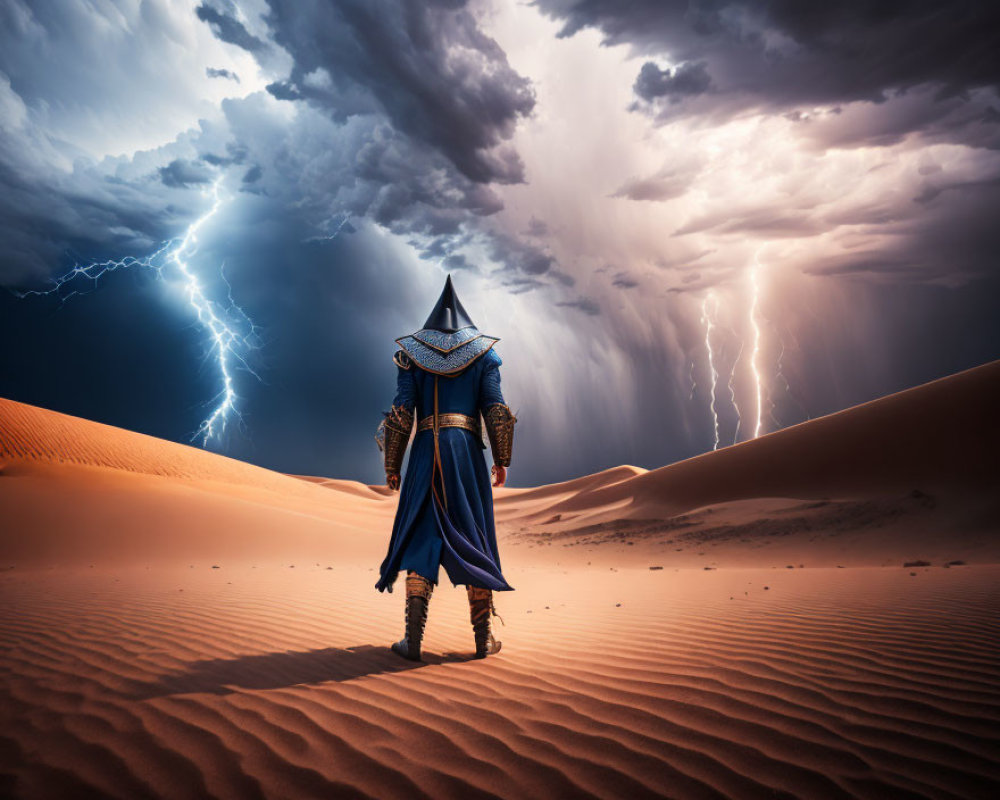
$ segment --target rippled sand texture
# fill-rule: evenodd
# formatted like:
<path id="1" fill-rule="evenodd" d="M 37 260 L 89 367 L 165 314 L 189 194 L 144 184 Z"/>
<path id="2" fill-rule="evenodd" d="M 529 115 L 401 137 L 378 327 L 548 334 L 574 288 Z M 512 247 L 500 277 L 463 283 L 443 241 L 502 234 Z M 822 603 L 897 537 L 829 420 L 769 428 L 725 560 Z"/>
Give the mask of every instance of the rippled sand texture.
<path id="1" fill-rule="evenodd" d="M 384 649 L 400 633 L 399 607 L 374 595 L 367 570 L 279 565 L 197 566 L 183 570 L 6 572 L 1 582 L 3 603 L 0 710 L 2 794 L 26 797 L 321 797 L 363 795 L 378 797 L 852 797 L 995 797 L 1000 783 L 1000 570 L 994 566 L 919 570 L 916 578 L 901 569 L 692 571 L 522 571 L 513 578 L 526 589 L 501 598 L 503 653 L 485 661 L 469 661 L 471 640 L 462 591 L 441 587 L 432 600 L 426 665 L 410 666 Z"/>

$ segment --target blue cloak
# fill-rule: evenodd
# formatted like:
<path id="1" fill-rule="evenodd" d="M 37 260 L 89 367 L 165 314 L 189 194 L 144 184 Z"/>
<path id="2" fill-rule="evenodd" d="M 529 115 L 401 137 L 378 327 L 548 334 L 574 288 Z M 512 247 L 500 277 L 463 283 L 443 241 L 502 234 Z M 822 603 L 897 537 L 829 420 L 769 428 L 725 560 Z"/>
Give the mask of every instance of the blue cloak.
<path id="1" fill-rule="evenodd" d="M 386 559 L 381 563 L 378 591 L 390 590 L 400 570 L 411 570 L 437 584 L 439 566 L 443 566 L 452 583 L 496 590 L 513 590 L 501 573 L 494 523 L 491 478 L 483 453 L 484 443 L 472 431 L 450 426 L 439 430 L 439 448 L 443 482 L 443 500 L 431 489 L 434 470 L 434 431 L 419 431 L 411 441 L 411 448 Z M 434 385 L 437 380 L 438 413 L 460 413 L 478 419 L 483 409 L 504 401 L 500 388 L 500 357 L 490 348 L 457 374 L 435 374 L 420 367 L 415 361 L 397 353 L 397 391 L 393 403 L 415 413 L 416 422 L 433 414 Z"/>

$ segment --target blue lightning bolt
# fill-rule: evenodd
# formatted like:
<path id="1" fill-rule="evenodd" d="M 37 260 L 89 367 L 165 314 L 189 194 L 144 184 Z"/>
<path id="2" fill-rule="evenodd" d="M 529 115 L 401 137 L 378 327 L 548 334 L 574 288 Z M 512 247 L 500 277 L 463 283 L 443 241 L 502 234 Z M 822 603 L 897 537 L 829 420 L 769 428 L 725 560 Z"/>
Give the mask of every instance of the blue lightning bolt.
<path id="1" fill-rule="evenodd" d="M 351 216 L 347 213 L 343 213 L 340 220 L 332 234 L 326 234 L 314 236 L 307 239 L 306 242 L 327 242 L 336 239 L 348 224 Z"/>
<path id="2" fill-rule="evenodd" d="M 151 269 L 161 278 L 163 265 L 157 263 L 172 244 L 174 240 L 162 243 L 161 248 L 150 255 L 142 258 L 128 256 L 120 260 L 110 260 L 83 265 L 76 265 L 68 272 L 53 280 L 53 287 L 46 290 L 34 290 L 16 291 L 15 294 L 20 298 L 58 294 L 62 303 L 83 292 L 74 289 L 62 294 L 62 288 L 82 278 L 92 282 L 95 288 L 102 277 L 108 273 L 121 269 L 136 267 Z"/>
<path id="3" fill-rule="evenodd" d="M 119 260 L 109 260 L 76 266 L 55 280 L 50 289 L 19 292 L 20 297 L 58 294 L 63 303 L 80 292 L 70 286 L 81 278 L 92 282 L 95 288 L 101 278 L 110 272 L 137 267 L 153 270 L 160 279 L 168 267 L 179 276 L 186 298 L 208 339 L 208 357 L 213 358 L 220 376 L 221 389 L 212 401 L 217 404 L 191 437 L 193 441 L 201 438 L 202 446 L 222 435 L 231 416 L 243 421 L 237 406 L 238 398 L 235 387 L 234 372 L 239 365 L 260 381 L 260 377 L 247 363 L 246 354 L 257 348 L 257 330 L 247 314 L 233 300 L 231 287 L 224 273 L 224 265 L 219 271 L 227 289 L 226 306 L 210 299 L 190 263 L 196 254 L 199 231 L 216 215 L 223 204 L 220 189 L 222 177 L 213 182 L 208 192 L 212 204 L 203 215 L 191 223 L 182 237 L 166 241 L 152 254 L 140 258 L 129 256 Z M 72 290 L 63 294 L 64 286 Z"/>

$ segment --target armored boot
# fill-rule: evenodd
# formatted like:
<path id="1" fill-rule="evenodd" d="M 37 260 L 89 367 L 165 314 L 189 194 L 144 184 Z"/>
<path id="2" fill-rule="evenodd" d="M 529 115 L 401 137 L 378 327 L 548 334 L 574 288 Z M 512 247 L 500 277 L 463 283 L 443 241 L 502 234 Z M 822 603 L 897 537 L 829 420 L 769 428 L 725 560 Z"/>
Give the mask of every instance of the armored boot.
<path id="1" fill-rule="evenodd" d="M 391 646 L 392 651 L 407 659 L 415 661 L 421 661 L 421 644 L 427 616 L 429 602 L 433 589 L 433 583 L 414 572 L 408 572 L 406 579 L 406 595 L 405 616 L 406 628 L 404 638 Z"/>
<path id="2" fill-rule="evenodd" d="M 470 607 L 470 616 L 474 632 L 476 648 L 475 658 L 481 658 L 498 653 L 502 643 L 494 638 L 490 629 L 490 620 L 491 614 L 495 614 L 492 598 L 492 593 L 490 589 L 468 586 L 467 590 Z"/>

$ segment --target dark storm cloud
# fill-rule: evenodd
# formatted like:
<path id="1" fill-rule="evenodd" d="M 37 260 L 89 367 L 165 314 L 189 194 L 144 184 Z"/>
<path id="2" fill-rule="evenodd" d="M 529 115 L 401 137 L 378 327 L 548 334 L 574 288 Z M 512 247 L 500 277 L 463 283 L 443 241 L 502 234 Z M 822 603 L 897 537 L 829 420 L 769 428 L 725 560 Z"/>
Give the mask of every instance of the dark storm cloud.
<path id="1" fill-rule="evenodd" d="M 263 171 L 260 165 L 254 165 L 244 174 L 241 180 L 242 184 L 249 184 L 254 183 L 260 180 L 263 174 Z"/>
<path id="2" fill-rule="evenodd" d="M 223 12 L 207 4 L 203 4 L 195 10 L 198 18 L 207 23 L 220 40 L 236 45 L 256 55 L 265 52 L 269 49 L 266 43 L 249 32 L 244 25 L 231 15 Z"/>
<path id="3" fill-rule="evenodd" d="M 302 95 L 293 85 L 286 81 L 278 81 L 267 85 L 266 90 L 277 99 L 282 100 L 293 101 L 303 99 Z"/>
<path id="4" fill-rule="evenodd" d="M 546 286 L 546 283 L 536 278 L 519 276 L 513 276 L 501 280 L 501 285 L 511 294 L 521 294 Z"/>
<path id="5" fill-rule="evenodd" d="M 878 249 L 865 248 L 805 265 L 802 270 L 808 274 L 867 277 L 898 282 L 922 282 L 955 285 L 998 273 L 996 253 L 1000 252 L 1000 229 L 996 224 L 996 211 L 1000 206 L 1000 180 L 945 183 L 926 187 L 924 193 L 913 199 L 908 213 L 885 223 L 883 232 L 888 235 L 889 243 L 881 243 Z"/>
<path id="6" fill-rule="evenodd" d="M 561 36 L 570 36 L 587 26 L 602 31 L 605 44 L 631 44 L 637 53 L 662 55 L 678 66 L 666 71 L 651 61 L 641 67 L 634 90 L 645 101 L 665 99 L 664 114 L 735 112 L 751 106 L 774 109 L 868 101 L 879 103 L 926 84 L 935 90 L 925 99 L 926 113 L 941 113 L 945 101 L 967 102 L 973 89 L 1000 87 L 1000 4 L 966 0 L 950 3 L 933 0 L 850 0 L 833 3 L 805 3 L 795 0 L 717 0 L 695 3 L 685 0 L 537 0 L 542 11 L 563 22 Z M 997 103 L 976 103 L 980 116 Z M 916 131 L 922 125 L 916 118 L 905 128 Z"/>
<path id="7" fill-rule="evenodd" d="M 413 3 L 402 0 L 320 2 L 316 0 L 272 0 L 269 18 L 276 42 L 291 54 L 295 62 L 288 84 L 279 90 L 287 97 L 292 91 L 341 119 L 344 114 L 361 113 L 374 102 L 398 130 L 444 154 L 466 178 L 477 183 L 523 181 L 523 166 L 516 152 L 502 143 L 511 136 L 518 119 L 532 112 L 534 97 L 529 81 L 513 71 L 499 45 L 483 33 L 462 2 Z"/>
<path id="8" fill-rule="evenodd" d="M 474 265 L 470 263 L 465 255 L 460 253 L 456 253 L 446 256 L 442 261 L 442 266 L 446 271 L 459 270 L 479 270 Z"/>
<path id="9" fill-rule="evenodd" d="M 558 269 L 550 269 L 549 275 L 564 286 L 571 287 L 576 284 L 576 280 L 573 276 Z"/>
<path id="10" fill-rule="evenodd" d="M 590 298 L 582 297 L 577 299 L 568 301 L 560 301 L 555 303 L 556 306 L 563 307 L 574 308 L 589 316 L 596 316 L 600 314 L 600 306 Z"/>
<path id="11" fill-rule="evenodd" d="M 25 152 L 16 142 L 0 136 L 0 239 L 5 243 L 0 252 L 0 286 L 27 288 L 39 286 L 46 278 L 62 272 L 74 263 L 150 252 L 158 243 L 172 236 L 177 229 L 178 220 L 196 212 L 198 197 L 187 197 L 187 192 L 167 190 L 172 203 L 158 193 L 157 188 L 166 189 L 157 176 L 135 183 L 112 179 L 98 170 L 82 166 L 69 176 L 56 174 L 24 158 Z"/>
<path id="12" fill-rule="evenodd" d="M 212 170 L 203 164 L 195 163 L 185 159 L 175 159 L 166 166 L 159 168 L 158 173 L 163 184 L 170 187 L 181 188 L 210 182 L 214 176 Z"/>
<path id="13" fill-rule="evenodd" d="M 346 1 L 338 4 L 274 2 L 268 19 L 272 33 L 292 56 L 290 79 L 270 85 L 271 95 L 306 104 L 334 124 L 324 126 L 303 113 L 295 124 L 308 133 L 292 140 L 277 132 L 271 112 L 253 97 L 226 103 L 228 140 L 211 131 L 193 132 L 160 151 L 184 153 L 172 158 L 152 157 L 148 176 L 128 163 L 129 178 L 118 180 L 114 165 L 75 166 L 69 180 L 49 164 L 23 157 L 46 141 L 44 128 L 33 129 L 32 120 L 4 129 L 0 145 L 3 221 L 8 246 L 0 261 L 3 279 L 64 269 L 71 253 L 99 256 L 120 253 L 120 247 L 148 248 L 176 233 L 186 210 L 200 207 L 199 199 L 148 193 L 151 179 L 172 190 L 194 189 L 213 178 L 210 168 L 252 163 L 244 177 L 246 190 L 269 193 L 280 202 L 295 203 L 320 230 L 333 214 L 365 215 L 394 232 L 424 236 L 423 248 L 441 238 L 448 254 L 469 239 L 466 229 L 502 209 L 502 200 L 489 183 L 521 180 L 521 160 L 506 143 L 518 119 L 531 111 L 534 101 L 529 82 L 511 69 L 500 46 L 482 33 L 462 3 L 419 5 L 397 2 L 374 4 Z M 248 31 L 231 4 L 221 2 L 199 5 L 196 14 L 221 40 L 243 47 L 269 65 L 280 49 Z M 490 242 L 493 255 L 506 268 L 540 274 L 552 261 L 538 250 L 499 238 L 488 228 L 478 232 Z M 0 107 L 13 106 L 4 116 L 14 121 L 25 114 L 22 97 L 0 84 Z M 44 63 L 32 65 L 33 49 L 13 71 L 17 78 L 44 70 Z M 126 82 L 133 76 L 107 74 L 101 80 Z M 147 193 L 140 204 L 128 198 L 135 191 Z M 68 63 L 76 56 L 66 47 Z"/>
<path id="14" fill-rule="evenodd" d="M 206 70 L 206 75 L 211 78 L 222 78 L 234 81 L 238 83 L 240 82 L 239 76 L 235 73 L 229 70 L 222 68 L 216 68 L 208 67 Z"/>
<path id="15" fill-rule="evenodd" d="M 639 282 L 625 272 L 619 272 L 612 281 L 612 286 L 622 289 L 631 289 L 639 286 Z"/>
<path id="16" fill-rule="evenodd" d="M 925 85 L 902 92 L 891 92 L 885 101 L 874 103 L 849 104 L 818 112 L 807 113 L 799 110 L 786 111 L 784 117 L 796 124 L 794 133 L 805 142 L 812 142 L 819 148 L 855 147 L 859 146 L 888 147 L 901 143 L 916 131 L 922 143 L 957 142 L 973 147 L 1000 149 L 1000 112 L 995 108 L 1000 105 L 994 90 L 982 88 L 963 95 L 941 98 L 939 89 L 932 85 Z"/>
<path id="17" fill-rule="evenodd" d="M 678 102 L 684 98 L 702 94 L 709 90 L 711 79 L 707 71 L 705 62 L 685 63 L 673 69 L 662 69 L 652 62 L 646 62 L 641 69 L 633 88 L 634 92 L 645 100 L 651 101 L 657 98 L 665 97 L 671 102 Z"/>
<path id="18" fill-rule="evenodd" d="M 200 158 L 203 162 L 219 167 L 223 167 L 232 165 L 245 163 L 247 156 L 247 152 L 246 148 L 233 142 L 227 142 L 225 147 L 227 155 L 223 156 L 213 152 L 207 152 L 201 153 Z"/>
<path id="19" fill-rule="evenodd" d="M 647 111 L 664 124 L 688 118 L 689 130 L 709 129 L 738 115 L 743 120 L 753 115 L 807 160 L 830 148 L 894 148 L 875 169 L 884 169 L 930 145 L 956 142 L 971 150 L 952 156 L 944 176 L 939 165 L 919 183 L 900 173 L 896 188 L 871 180 L 872 191 L 839 201 L 829 193 L 750 193 L 733 201 L 691 205 L 696 210 L 671 233 L 676 237 L 715 238 L 724 243 L 785 239 L 837 241 L 829 251 L 818 241 L 798 266 L 806 273 L 888 282 L 952 285 L 997 271 L 996 238 L 988 221 L 999 205 L 993 190 L 969 178 L 996 175 L 996 161 L 980 150 L 1000 150 L 1000 58 L 1000 5 L 968 2 L 950 4 L 914 2 L 808 4 L 784 1 L 718 0 L 697 3 L 644 0 L 629 2 L 539 0 L 539 7 L 564 22 L 562 36 L 589 27 L 602 31 L 606 44 L 630 44 L 633 54 L 648 57 L 636 76 L 632 109 Z M 656 202 L 685 196 L 701 177 L 696 171 L 689 182 L 665 169 L 654 175 L 630 178 L 612 196 Z M 703 280 L 670 288 L 671 293 L 705 289 L 726 277 L 706 274 Z M 787 186 L 796 186 L 786 163 Z M 670 167 L 684 159 L 671 156 Z"/>
<path id="20" fill-rule="evenodd" d="M 489 255 L 493 260 L 502 265 L 504 271 L 519 273 L 528 276 L 533 280 L 524 282 L 520 286 L 541 286 L 547 284 L 547 278 L 553 277 L 565 284 L 560 271 L 556 269 L 557 263 L 554 257 L 541 245 L 527 241 L 501 231 L 491 230 L 486 234 Z"/>

